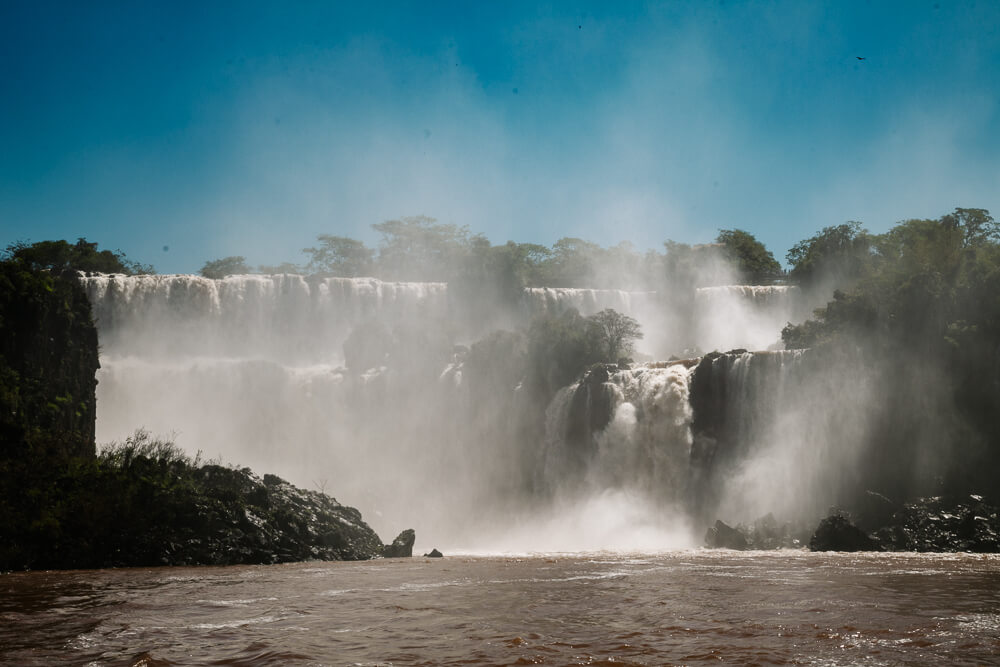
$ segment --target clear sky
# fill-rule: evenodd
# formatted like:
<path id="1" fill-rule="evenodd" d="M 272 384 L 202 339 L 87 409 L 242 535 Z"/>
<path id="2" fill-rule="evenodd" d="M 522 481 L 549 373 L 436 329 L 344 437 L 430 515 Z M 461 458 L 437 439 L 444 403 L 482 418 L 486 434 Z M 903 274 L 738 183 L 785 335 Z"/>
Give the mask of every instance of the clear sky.
<path id="1" fill-rule="evenodd" d="M 352 236 L 376 245 L 372 222 L 420 214 L 483 232 L 496 244 L 510 239 L 548 244 L 575 235 L 607 246 L 627 239 L 642 248 L 657 247 L 666 239 L 694 243 L 712 240 L 720 228 L 742 228 L 756 235 L 780 260 L 791 245 L 828 225 L 859 219 L 876 233 L 907 217 L 938 217 L 956 207 L 1000 208 L 1000 3 L 937 0 L 902 2 L 583 2 L 569 3 L 465 2 L 46 2 L 5 0 L 0 9 L 0 243 L 84 236 L 165 272 L 192 272 L 218 256 L 245 255 L 251 264 L 303 261 L 301 250 L 322 233 Z"/>

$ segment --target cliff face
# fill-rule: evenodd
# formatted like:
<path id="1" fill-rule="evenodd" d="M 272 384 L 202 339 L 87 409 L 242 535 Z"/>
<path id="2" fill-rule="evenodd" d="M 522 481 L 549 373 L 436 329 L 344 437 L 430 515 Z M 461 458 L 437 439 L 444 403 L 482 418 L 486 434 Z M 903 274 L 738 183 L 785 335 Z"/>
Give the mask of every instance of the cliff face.
<path id="1" fill-rule="evenodd" d="M 27 270 L 17 262 L 2 262 L 0 266 L 0 459 L 64 460 L 74 457 L 93 457 L 95 451 L 96 383 L 95 374 L 99 366 L 97 337 L 87 296 L 74 277 Z"/>

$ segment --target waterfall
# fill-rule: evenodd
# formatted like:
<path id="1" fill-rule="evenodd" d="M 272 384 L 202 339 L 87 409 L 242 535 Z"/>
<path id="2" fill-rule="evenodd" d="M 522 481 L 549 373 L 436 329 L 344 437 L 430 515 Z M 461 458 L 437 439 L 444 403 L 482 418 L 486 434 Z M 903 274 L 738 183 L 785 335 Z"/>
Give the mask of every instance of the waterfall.
<path id="1" fill-rule="evenodd" d="M 614 367 L 592 370 L 577 384 L 564 388 L 557 393 L 546 413 L 546 460 L 545 475 L 550 486 L 557 487 L 573 484 L 576 492 L 598 493 L 608 490 L 625 490 L 662 504 L 681 503 L 686 495 L 690 456 L 692 411 L 689 400 L 689 383 L 692 371 L 683 363 L 646 364 L 620 369 Z"/>
<path id="2" fill-rule="evenodd" d="M 83 275 L 80 279 L 89 296 L 105 354 L 148 357 L 159 355 L 253 357 L 296 363 L 340 361 L 341 345 L 353 326 L 373 317 L 391 325 L 417 318 L 445 318 L 448 314 L 447 287 L 445 283 L 390 283 L 371 278 L 328 278 L 287 274 L 230 276 L 219 280 L 190 275 Z"/>
<path id="3" fill-rule="evenodd" d="M 695 506 L 702 520 L 751 521 L 769 512 L 793 520 L 813 520 L 827 512 L 829 507 L 842 501 L 861 462 L 869 433 L 869 416 L 876 399 L 867 369 L 850 365 L 837 365 L 806 350 L 772 352 L 712 354 L 701 359 L 691 383 L 691 401 L 694 413 L 692 458 Z"/>
<path id="4" fill-rule="evenodd" d="M 649 304 L 655 301 L 656 292 L 631 292 L 622 290 L 536 287 L 524 289 L 525 305 L 529 318 L 543 314 L 557 315 L 571 308 L 578 310 L 581 315 L 587 316 L 608 308 L 633 316 Z"/>
<path id="5" fill-rule="evenodd" d="M 676 324 L 677 314 L 673 313 L 661 294 L 654 291 L 627 291 L 623 290 L 533 287 L 524 289 L 521 316 L 524 323 L 530 323 L 534 318 L 545 315 L 555 316 L 574 308 L 585 317 L 609 308 L 636 319 L 646 334 L 637 344 L 637 352 L 653 357 L 672 354 L 672 345 L 677 337 L 672 330 Z"/>
<path id="6" fill-rule="evenodd" d="M 186 275 L 83 275 L 80 279 L 90 298 L 99 335 L 102 368 L 98 371 L 97 441 L 121 440 L 140 426 L 170 437 L 189 452 L 279 475 L 306 488 L 327 487 L 363 511 L 371 524 L 386 534 L 398 532 L 407 516 L 405 495 L 419 493 L 416 478 L 435 462 L 417 447 L 399 448 L 396 442 L 425 437 L 426 423 L 445 408 L 434 390 L 412 399 L 404 395 L 428 365 L 442 371 L 437 351 L 451 349 L 434 338 L 448 315 L 447 285 L 443 283 L 391 283 L 369 278 L 330 278 L 277 275 L 232 276 L 218 280 Z M 355 326 L 376 320 L 390 330 L 397 362 L 391 371 L 377 368 L 352 372 L 344 367 L 343 343 Z M 391 471 L 401 469 L 408 472 L 395 480 Z"/>
<path id="7" fill-rule="evenodd" d="M 804 315 L 799 288 L 792 286 L 762 286 L 728 285 L 696 289 L 694 305 L 695 339 L 700 348 L 707 351 L 743 348 L 755 350 L 772 349 L 780 346 L 780 332 L 786 323 L 799 320 Z"/>
<path id="8" fill-rule="evenodd" d="M 427 535 L 465 535 L 488 519 L 496 533 L 512 513 L 545 505 L 574 514 L 574 524 L 612 543 L 630 521 L 662 536 L 665 517 L 680 517 L 698 507 L 723 508 L 733 505 L 737 488 L 759 495 L 767 471 L 747 467 L 762 452 L 773 452 L 784 414 L 807 415 L 808 411 L 784 408 L 796 405 L 798 352 L 709 355 L 701 360 L 595 367 L 580 381 L 542 399 L 505 367 L 503 353 L 488 363 L 466 364 L 469 348 L 454 345 L 457 318 L 445 283 L 391 283 L 369 278 L 330 278 L 289 275 L 231 277 L 86 275 L 80 278 L 92 302 L 101 348 L 97 428 L 98 441 L 120 440 L 140 426 L 168 436 L 190 452 L 276 474 L 302 486 L 331 489 L 344 502 L 359 508 L 377 531 L 390 535 L 419 524 Z M 640 319 L 650 341 L 672 317 L 656 292 L 530 288 L 524 291 L 525 316 L 577 308 L 583 315 L 610 307 Z M 742 309 L 784 312 L 794 289 L 729 287 L 698 290 L 705 317 L 734 299 Z M 729 323 L 732 338 L 749 347 L 739 319 Z M 772 312 L 767 339 L 775 339 L 780 328 Z M 559 525 L 559 514 L 553 509 L 544 519 Z M 345 363 L 345 346 L 355 350 Z"/>

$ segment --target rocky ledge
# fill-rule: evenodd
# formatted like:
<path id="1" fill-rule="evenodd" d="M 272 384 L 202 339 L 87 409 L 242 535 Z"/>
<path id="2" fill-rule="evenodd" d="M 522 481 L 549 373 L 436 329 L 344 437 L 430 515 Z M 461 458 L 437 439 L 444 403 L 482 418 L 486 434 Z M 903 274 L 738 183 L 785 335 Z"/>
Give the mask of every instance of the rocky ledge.
<path id="1" fill-rule="evenodd" d="M 1000 553 L 1000 508 L 988 502 L 979 494 L 925 497 L 897 506 L 883 496 L 870 494 L 882 501 L 874 508 L 870 498 L 856 523 L 847 512 L 835 511 L 821 521 L 807 542 L 812 551 L 894 551 Z M 752 549 L 796 548 L 804 541 L 788 523 L 780 525 L 769 515 L 749 526 L 739 525 L 732 527 L 718 520 L 705 535 L 705 546 L 709 548 Z"/>

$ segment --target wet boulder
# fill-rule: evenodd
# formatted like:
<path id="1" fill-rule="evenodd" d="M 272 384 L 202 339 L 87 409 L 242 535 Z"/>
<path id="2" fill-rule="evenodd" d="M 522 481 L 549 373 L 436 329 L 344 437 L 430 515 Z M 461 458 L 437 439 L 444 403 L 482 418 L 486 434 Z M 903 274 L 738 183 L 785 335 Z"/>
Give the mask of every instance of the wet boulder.
<path id="1" fill-rule="evenodd" d="M 964 496 L 919 498 L 904 505 L 875 535 L 892 551 L 944 552 L 964 551 L 969 552 L 992 553 L 1000 552 L 1000 509 L 984 500 L 982 495 L 973 494 Z"/>
<path id="2" fill-rule="evenodd" d="M 821 521 L 809 542 L 810 551 L 838 551 L 842 552 L 877 551 L 881 550 L 879 543 L 853 524 L 845 514 L 835 513 L 825 518 Z"/>
<path id="3" fill-rule="evenodd" d="M 415 531 L 412 529 L 407 529 L 399 534 L 390 545 L 384 545 L 382 554 L 384 558 L 388 558 L 411 557 L 415 538 Z"/>
<path id="4" fill-rule="evenodd" d="M 705 537 L 705 546 L 708 548 L 724 548 L 738 550 L 745 550 L 749 548 L 749 544 L 746 537 L 743 533 L 719 520 L 717 520 L 714 525 L 707 530 Z"/>

